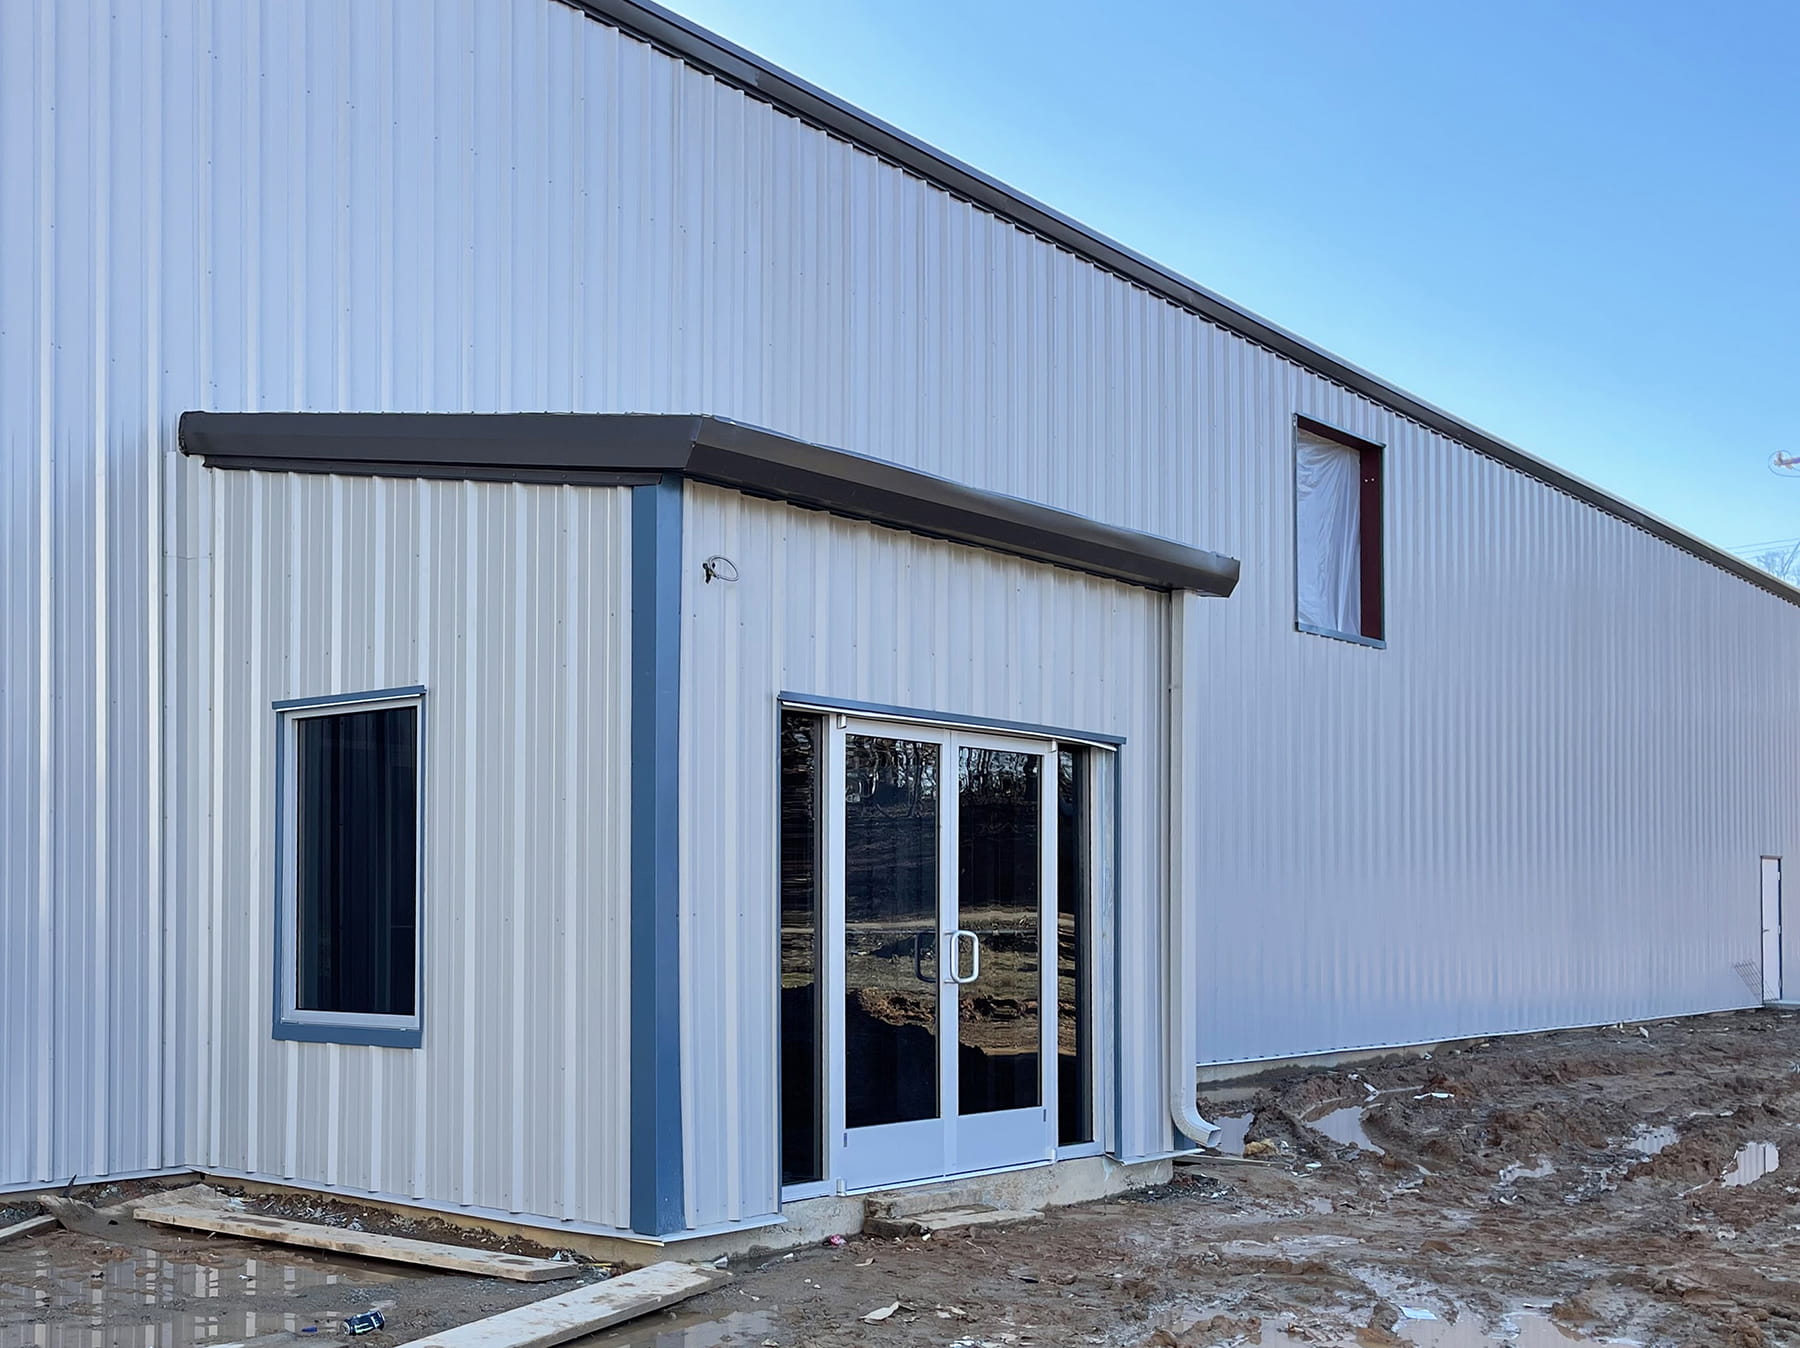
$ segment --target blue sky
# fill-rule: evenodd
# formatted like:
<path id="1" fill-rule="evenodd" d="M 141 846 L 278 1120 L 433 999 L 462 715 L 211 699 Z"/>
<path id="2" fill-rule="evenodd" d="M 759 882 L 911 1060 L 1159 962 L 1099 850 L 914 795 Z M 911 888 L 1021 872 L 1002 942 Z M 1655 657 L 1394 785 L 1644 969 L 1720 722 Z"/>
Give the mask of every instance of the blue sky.
<path id="1" fill-rule="evenodd" d="M 1800 479 L 1771 475 L 1768 455 L 1800 448 L 1800 2 L 1757 0 L 1708 5 L 1650 0 L 1206 0 L 1196 3 L 945 0 L 673 0 L 688 17 L 1399 385 L 1723 546 L 1800 536 Z"/>

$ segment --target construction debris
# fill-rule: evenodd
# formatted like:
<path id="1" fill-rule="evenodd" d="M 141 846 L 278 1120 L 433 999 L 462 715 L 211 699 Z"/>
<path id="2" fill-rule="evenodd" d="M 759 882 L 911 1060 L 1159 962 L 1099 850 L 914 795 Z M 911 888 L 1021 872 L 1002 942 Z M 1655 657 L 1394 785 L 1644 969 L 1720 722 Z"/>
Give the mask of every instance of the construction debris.
<path id="1" fill-rule="evenodd" d="M 336 1252 L 369 1259 L 404 1263 L 525 1282 L 539 1282 L 573 1278 L 582 1268 L 566 1260 L 549 1260 L 467 1247 L 255 1215 L 203 1185 L 180 1191 L 180 1202 L 165 1198 L 136 1204 L 134 1215 L 141 1221 L 256 1240 Z"/>
<path id="2" fill-rule="evenodd" d="M 151 1239 L 155 1234 L 133 1219 L 129 1204 L 102 1208 L 97 1208 L 83 1201 L 67 1197 L 44 1195 L 38 1199 L 53 1221 L 67 1230 L 118 1244 Z"/>
<path id="3" fill-rule="evenodd" d="M 659 1263 L 413 1342 L 403 1348 L 549 1348 L 686 1300 L 730 1278 L 728 1274 L 671 1261 Z"/>
<path id="4" fill-rule="evenodd" d="M 26 1219 L 0 1229 L 0 1244 L 48 1230 L 59 1225 L 56 1216 L 46 1214 L 41 1216 Z"/>

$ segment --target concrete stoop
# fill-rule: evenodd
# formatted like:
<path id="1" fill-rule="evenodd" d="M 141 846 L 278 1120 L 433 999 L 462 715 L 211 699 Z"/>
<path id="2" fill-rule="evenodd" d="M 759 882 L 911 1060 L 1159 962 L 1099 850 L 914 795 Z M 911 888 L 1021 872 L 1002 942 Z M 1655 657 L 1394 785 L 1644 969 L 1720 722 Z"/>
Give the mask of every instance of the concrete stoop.
<path id="1" fill-rule="evenodd" d="M 1124 1164 L 1101 1155 L 1038 1166 L 870 1192 L 827 1195 L 787 1203 L 777 1215 L 694 1233 L 676 1232 L 663 1239 L 630 1238 L 486 1217 L 459 1211 L 352 1194 L 354 1201 L 403 1215 L 426 1216 L 468 1229 L 523 1238 L 635 1267 L 662 1259 L 701 1262 L 784 1251 L 817 1244 L 835 1235 L 920 1236 L 976 1227 L 990 1227 L 1038 1219 L 1045 1210 L 1105 1198 L 1137 1187 L 1168 1182 L 1173 1169 L 1169 1158 Z M 317 1190 L 222 1173 L 217 1180 L 253 1194 L 313 1193 Z"/>
<path id="2" fill-rule="evenodd" d="M 913 1213 L 894 1215 L 880 1211 L 882 1205 L 866 1202 L 862 1230 L 865 1235 L 881 1237 L 913 1237 L 953 1233 L 976 1227 L 1006 1225 L 1038 1219 L 1044 1214 L 1037 1210 L 998 1208 L 984 1204 L 971 1204 Z"/>

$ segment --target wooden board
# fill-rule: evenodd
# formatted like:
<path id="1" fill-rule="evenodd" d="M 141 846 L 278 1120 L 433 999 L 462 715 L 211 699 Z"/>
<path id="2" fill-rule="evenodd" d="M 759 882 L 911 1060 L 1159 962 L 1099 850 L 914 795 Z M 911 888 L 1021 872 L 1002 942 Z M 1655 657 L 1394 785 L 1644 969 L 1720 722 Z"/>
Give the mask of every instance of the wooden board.
<path id="1" fill-rule="evenodd" d="M 690 1298 L 726 1280 L 730 1275 L 671 1261 L 659 1263 L 456 1328 L 407 1343 L 403 1348 L 550 1348 Z"/>
<path id="2" fill-rule="evenodd" d="M 117 1244 L 125 1244 L 153 1240 L 158 1233 L 134 1219 L 123 1207 L 116 1206 L 98 1209 L 80 1200 L 43 1194 L 38 1201 L 64 1229 Z"/>
<path id="3" fill-rule="evenodd" d="M 580 1271 L 580 1265 L 479 1249 L 261 1216 L 219 1207 L 151 1202 L 137 1206 L 133 1214 L 138 1220 L 244 1238 L 336 1252 L 369 1259 L 412 1264 L 526 1282 L 540 1282 L 575 1277 Z"/>
<path id="4" fill-rule="evenodd" d="M 45 1215 L 27 1219 L 23 1221 L 0 1229 L 0 1244 L 58 1226 L 58 1219 L 53 1215 Z"/>

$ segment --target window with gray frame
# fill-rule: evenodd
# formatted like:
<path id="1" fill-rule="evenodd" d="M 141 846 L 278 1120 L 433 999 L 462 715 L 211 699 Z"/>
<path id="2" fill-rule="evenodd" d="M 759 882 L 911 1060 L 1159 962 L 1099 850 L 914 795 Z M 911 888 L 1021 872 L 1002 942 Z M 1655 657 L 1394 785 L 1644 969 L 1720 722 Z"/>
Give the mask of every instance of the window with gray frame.
<path id="1" fill-rule="evenodd" d="M 420 1041 L 420 768 L 422 689 L 401 690 L 276 704 L 280 726 L 280 874 L 278 889 L 275 1037 L 412 1048 Z"/>

